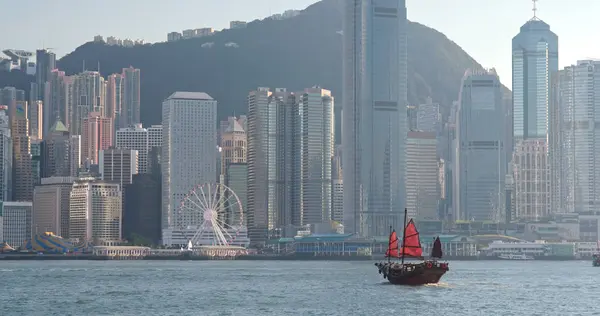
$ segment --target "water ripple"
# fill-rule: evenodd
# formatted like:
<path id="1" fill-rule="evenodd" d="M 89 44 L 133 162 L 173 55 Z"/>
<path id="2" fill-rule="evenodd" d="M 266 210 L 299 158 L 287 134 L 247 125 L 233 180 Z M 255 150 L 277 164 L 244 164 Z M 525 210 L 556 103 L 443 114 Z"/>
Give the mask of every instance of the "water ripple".
<path id="1" fill-rule="evenodd" d="M 596 280 L 600 270 L 583 261 L 563 262 L 451 262 L 451 270 L 440 284 L 418 287 L 395 286 L 383 281 L 371 262 L 301 262 L 245 261 L 165 262 L 131 261 L 99 262 L 95 261 L 25 262 L 6 262 L 0 262 L 0 297 L 1 315 L 154 315 L 219 315 L 226 316 L 249 315 L 309 315 L 322 316 L 403 314 L 408 315 L 460 315 L 464 316 L 485 315 L 596 315 L 596 295 L 600 287 Z"/>

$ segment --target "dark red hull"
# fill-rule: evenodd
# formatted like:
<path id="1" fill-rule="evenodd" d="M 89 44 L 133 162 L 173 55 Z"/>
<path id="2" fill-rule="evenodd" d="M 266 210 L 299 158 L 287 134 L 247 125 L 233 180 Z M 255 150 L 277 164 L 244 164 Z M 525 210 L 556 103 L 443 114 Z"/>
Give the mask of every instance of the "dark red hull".
<path id="1" fill-rule="evenodd" d="M 383 275 L 390 283 L 398 285 L 410 285 L 415 286 L 429 284 L 437 284 L 441 278 L 449 269 L 447 263 L 441 263 L 433 261 L 426 261 L 426 262 L 415 264 L 404 264 L 403 266 L 396 263 L 378 263 L 374 264 L 379 268 L 379 273 Z"/>

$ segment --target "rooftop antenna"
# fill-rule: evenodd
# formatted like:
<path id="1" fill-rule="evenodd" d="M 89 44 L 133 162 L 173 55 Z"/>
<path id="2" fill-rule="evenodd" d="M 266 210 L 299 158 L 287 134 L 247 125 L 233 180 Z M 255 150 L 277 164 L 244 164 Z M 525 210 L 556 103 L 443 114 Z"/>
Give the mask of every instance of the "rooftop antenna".
<path id="1" fill-rule="evenodd" d="M 539 0 L 532 0 L 533 4 L 533 10 L 532 8 L 533 14 L 533 19 L 537 19 L 536 12 L 537 14 L 537 1 Z"/>

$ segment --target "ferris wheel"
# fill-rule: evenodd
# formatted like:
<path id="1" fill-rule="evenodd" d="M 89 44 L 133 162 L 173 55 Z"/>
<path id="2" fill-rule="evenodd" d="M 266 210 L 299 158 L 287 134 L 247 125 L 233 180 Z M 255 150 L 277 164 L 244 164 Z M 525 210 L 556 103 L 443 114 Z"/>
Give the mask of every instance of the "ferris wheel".
<path id="1" fill-rule="evenodd" d="M 175 223 L 189 241 L 195 246 L 199 245 L 228 246 L 238 237 L 240 231 L 244 225 L 243 212 L 242 204 L 235 192 L 225 185 L 217 183 L 205 183 L 194 186 L 182 200 L 175 216 Z"/>

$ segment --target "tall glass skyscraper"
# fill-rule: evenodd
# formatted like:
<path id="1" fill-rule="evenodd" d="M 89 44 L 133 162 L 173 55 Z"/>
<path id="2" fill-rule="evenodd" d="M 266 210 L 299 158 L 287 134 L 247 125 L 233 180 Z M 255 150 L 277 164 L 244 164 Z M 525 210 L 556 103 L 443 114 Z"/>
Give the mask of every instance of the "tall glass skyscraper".
<path id="1" fill-rule="evenodd" d="M 551 78 L 558 70 L 558 37 L 550 30 L 550 26 L 535 16 L 521 27 L 519 33 L 512 39 L 512 58 L 513 62 L 512 73 L 513 109 L 513 120 L 514 136 L 515 140 L 534 138 L 546 138 L 548 133 L 549 109 Z"/>
<path id="2" fill-rule="evenodd" d="M 343 39 L 343 107 L 342 130 L 344 197 L 344 222 L 345 232 L 366 236 L 379 236 L 388 234 L 390 225 L 397 228 L 402 226 L 402 216 L 405 205 L 405 187 L 404 183 L 405 163 L 405 147 L 407 131 L 406 117 L 407 95 L 407 40 L 406 33 L 407 25 L 405 0 L 346 0 L 344 4 Z"/>

